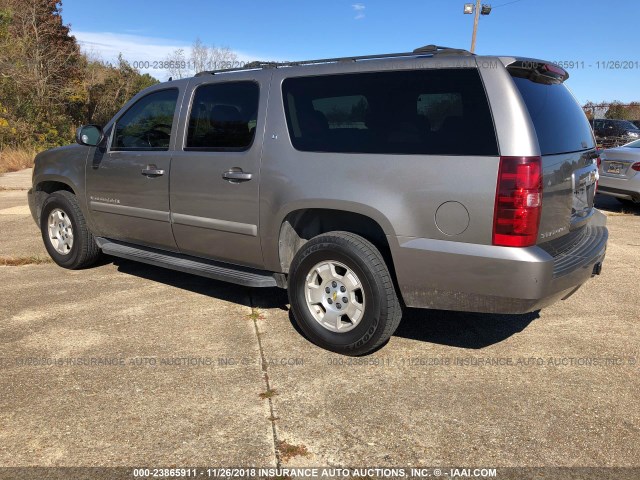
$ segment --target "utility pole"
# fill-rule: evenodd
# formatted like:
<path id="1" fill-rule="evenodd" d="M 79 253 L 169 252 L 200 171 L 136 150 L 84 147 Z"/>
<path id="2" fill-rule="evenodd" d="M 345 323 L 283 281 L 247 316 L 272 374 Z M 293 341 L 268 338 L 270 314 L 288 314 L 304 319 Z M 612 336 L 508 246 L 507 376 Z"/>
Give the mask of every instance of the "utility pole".
<path id="1" fill-rule="evenodd" d="M 487 4 L 481 5 L 481 0 L 476 0 L 476 4 L 470 3 L 464 4 L 464 14 L 475 14 L 471 46 L 471 53 L 475 52 L 477 33 L 479 22 L 480 15 L 488 15 L 492 12 L 492 7 Z M 473 11 L 475 6 L 475 12 Z"/>
<path id="2" fill-rule="evenodd" d="M 475 10 L 475 14 L 473 30 L 471 46 L 471 53 L 474 53 L 475 51 L 477 32 L 481 7 L 481 0 L 477 0 Z"/>

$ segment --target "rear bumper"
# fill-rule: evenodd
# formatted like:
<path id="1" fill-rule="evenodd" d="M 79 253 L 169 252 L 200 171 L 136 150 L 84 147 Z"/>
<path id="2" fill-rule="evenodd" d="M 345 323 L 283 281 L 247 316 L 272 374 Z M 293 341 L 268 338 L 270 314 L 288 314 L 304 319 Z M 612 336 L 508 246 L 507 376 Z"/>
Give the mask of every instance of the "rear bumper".
<path id="1" fill-rule="evenodd" d="M 630 178 L 618 178 L 601 175 L 598 185 L 598 193 L 616 197 L 640 202 L 640 174 L 637 174 Z"/>
<path id="2" fill-rule="evenodd" d="M 393 256 L 399 287 L 406 305 L 411 307 L 493 313 L 524 313 L 537 310 L 569 296 L 594 274 L 598 273 L 605 256 L 608 232 L 605 226 L 606 218 L 598 211 L 590 223 L 570 239 L 572 241 L 554 249 L 542 246 L 522 248 L 501 247 L 416 238 L 398 237 L 399 247 Z"/>

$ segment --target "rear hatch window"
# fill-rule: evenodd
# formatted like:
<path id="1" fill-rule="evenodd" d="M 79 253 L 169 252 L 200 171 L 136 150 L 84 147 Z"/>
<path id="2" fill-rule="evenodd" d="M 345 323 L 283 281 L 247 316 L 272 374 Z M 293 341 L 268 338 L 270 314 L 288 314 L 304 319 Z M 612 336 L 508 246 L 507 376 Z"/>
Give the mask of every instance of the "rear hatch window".
<path id="1" fill-rule="evenodd" d="M 542 157 L 543 181 L 542 213 L 540 219 L 538 243 L 543 243 L 563 236 L 586 225 L 592 216 L 597 177 L 595 144 L 591 127 L 584 112 L 573 96 L 563 83 L 568 77 L 567 73 L 550 64 L 531 62 L 524 62 L 538 68 L 527 69 L 520 65 L 509 68 L 516 86 L 524 101 L 535 129 Z"/>
<path id="2" fill-rule="evenodd" d="M 586 150 L 595 147 L 591 127 L 582 109 L 568 89 L 562 83 L 548 84 L 535 82 L 527 78 L 512 77 L 526 105 L 536 131 L 542 155 L 549 155 Z"/>

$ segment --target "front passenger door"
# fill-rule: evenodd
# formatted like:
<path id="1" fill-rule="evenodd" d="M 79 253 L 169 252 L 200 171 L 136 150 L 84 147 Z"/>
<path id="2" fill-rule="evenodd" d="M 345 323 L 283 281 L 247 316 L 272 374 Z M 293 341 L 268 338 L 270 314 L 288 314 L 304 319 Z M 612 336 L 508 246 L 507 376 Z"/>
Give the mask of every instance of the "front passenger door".
<path id="1" fill-rule="evenodd" d="M 99 235 L 109 238 L 171 250 L 177 250 L 171 227 L 169 204 L 169 176 L 172 153 L 170 148 L 174 139 L 178 114 L 176 106 L 180 95 L 180 88 L 167 88 L 146 94 L 124 112 L 109 129 L 111 137 L 105 149 L 96 148 L 89 160 L 86 171 L 88 204 Z"/>

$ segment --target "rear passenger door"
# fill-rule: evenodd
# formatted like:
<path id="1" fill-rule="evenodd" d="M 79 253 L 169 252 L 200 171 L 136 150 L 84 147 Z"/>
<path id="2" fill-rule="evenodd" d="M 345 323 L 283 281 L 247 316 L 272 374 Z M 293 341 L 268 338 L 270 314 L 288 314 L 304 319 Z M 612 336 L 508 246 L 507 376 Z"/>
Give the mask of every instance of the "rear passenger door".
<path id="1" fill-rule="evenodd" d="M 173 157 L 170 182 L 170 198 L 173 233 L 179 249 L 182 253 L 258 268 L 264 266 L 258 233 L 259 211 L 260 159 L 270 72 L 239 72 L 231 74 L 196 77 L 190 85 L 190 105 L 180 129 L 184 136 Z"/>

